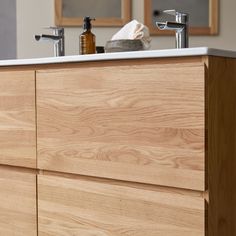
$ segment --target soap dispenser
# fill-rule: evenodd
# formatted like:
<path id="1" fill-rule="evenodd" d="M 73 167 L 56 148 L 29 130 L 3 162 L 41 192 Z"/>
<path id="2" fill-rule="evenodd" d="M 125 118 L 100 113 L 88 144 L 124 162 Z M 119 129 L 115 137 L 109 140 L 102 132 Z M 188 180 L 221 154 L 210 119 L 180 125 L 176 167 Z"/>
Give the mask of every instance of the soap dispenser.
<path id="1" fill-rule="evenodd" d="M 88 54 L 92 54 L 96 53 L 96 38 L 94 34 L 91 31 L 92 26 L 91 21 L 96 19 L 93 19 L 87 16 L 88 17 L 84 17 L 84 31 L 80 36 L 80 53 L 81 55 Z"/>

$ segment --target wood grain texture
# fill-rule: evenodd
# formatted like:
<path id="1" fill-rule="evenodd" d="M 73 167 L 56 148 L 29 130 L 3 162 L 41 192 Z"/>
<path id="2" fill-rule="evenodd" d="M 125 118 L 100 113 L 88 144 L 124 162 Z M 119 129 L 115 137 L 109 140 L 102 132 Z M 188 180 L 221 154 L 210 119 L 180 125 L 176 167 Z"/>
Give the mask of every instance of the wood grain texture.
<path id="1" fill-rule="evenodd" d="M 208 121 L 209 125 L 208 136 L 208 163 L 209 201 L 208 225 L 209 231 L 208 236 L 236 236 L 236 59 L 224 58 L 210 57 L 208 66 L 209 86 L 208 96 L 209 104 Z"/>
<path id="2" fill-rule="evenodd" d="M 210 3 L 210 25 L 211 35 L 217 35 L 219 32 L 219 14 L 220 16 L 219 11 L 219 0 L 211 0 Z"/>
<path id="3" fill-rule="evenodd" d="M 38 133 L 38 167 L 42 169 L 81 174 L 86 175 L 140 182 L 200 190 L 204 190 L 204 74 L 204 64 L 195 64 L 184 67 L 169 65 L 149 65 L 137 66 L 133 65 L 93 67 L 65 70 L 53 70 L 37 71 Z"/>
<path id="4" fill-rule="evenodd" d="M 85 181 L 83 180 L 89 181 L 94 183 L 98 182 L 99 183 L 106 183 L 114 185 L 119 185 L 136 188 L 146 190 L 148 190 L 160 192 L 166 192 L 179 194 L 187 196 L 198 197 L 199 197 L 203 199 L 208 200 L 208 193 L 207 191 L 203 192 L 194 190 L 178 188 L 169 187 L 165 186 L 154 185 L 142 183 L 123 181 L 122 180 L 108 179 L 100 178 L 96 177 L 86 176 L 74 174 L 59 172 L 52 171 L 40 170 L 38 174 L 42 175 L 59 177 L 76 180 L 80 180 Z"/>
<path id="5" fill-rule="evenodd" d="M 36 167 L 36 133 L 35 110 L 35 75 L 34 71 L 13 71 L 15 72 L 8 71 L 6 72 L 0 72 L 0 164 L 20 166 L 34 168 Z"/>
<path id="6" fill-rule="evenodd" d="M 159 192 L 140 189 L 119 185 L 106 184 L 83 180 L 76 180 L 57 177 L 38 175 L 38 181 L 39 187 L 38 191 L 39 197 L 39 236 L 45 235 L 50 236 L 78 235 L 89 236 L 97 235 L 108 236 L 141 236 L 145 235 L 152 236 L 204 236 L 204 201 L 202 198 L 186 196 L 174 193 Z"/>
<path id="7" fill-rule="evenodd" d="M 37 236 L 36 201 L 36 175 L 27 173 L 20 173 L 20 172 L 3 169 L 0 166 L 0 231 L 0 235 L 5 236 Z"/>

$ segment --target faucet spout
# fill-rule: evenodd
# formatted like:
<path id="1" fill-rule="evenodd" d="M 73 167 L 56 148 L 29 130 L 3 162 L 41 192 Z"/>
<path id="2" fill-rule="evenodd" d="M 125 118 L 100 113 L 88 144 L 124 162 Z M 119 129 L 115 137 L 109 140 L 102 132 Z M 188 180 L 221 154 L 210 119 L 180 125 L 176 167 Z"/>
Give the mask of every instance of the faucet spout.
<path id="1" fill-rule="evenodd" d="M 176 48 L 187 48 L 189 47 L 188 34 L 188 14 L 176 12 L 175 10 L 166 10 L 168 11 L 164 11 L 164 13 L 172 15 L 175 15 L 176 19 L 176 21 L 174 22 L 169 21 L 163 22 L 156 22 L 156 25 L 159 30 L 171 30 L 175 31 L 176 35 Z"/>
<path id="2" fill-rule="evenodd" d="M 35 35 L 35 39 L 36 41 L 40 41 L 41 40 L 41 36 L 39 35 Z"/>
<path id="3" fill-rule="evenodd" d="M 35 35 L 35 40 L 38 41 L 52 41 L 52 42 L 61 40 L 62 38 L 62 36 L 49 35 L 43 34 L 41 35 Z"/>
<path id="4" fill-rule="evenodd" d="M 166 21 L 168 22 L 156 22 L 156 27 L 157 25 L 158 29 L 163 30 L 169 30 L 182 31 L 185 27 L 186 25 L 182 23 L 172 22 Z"/>
<path id="5" fill-rule="evenodd" d="M 48 41 L 53 42 L 54 46 L 54 55 L 57 56 L 64 56 L 65 54 L 65 46 L 64 33 L 64 29 L 62 28 L 51 27 L 50 29 L 53 29 L 53 35 L 44 34 L 40 35 L 35 35 L 35 40 L 38 41 Z"/>

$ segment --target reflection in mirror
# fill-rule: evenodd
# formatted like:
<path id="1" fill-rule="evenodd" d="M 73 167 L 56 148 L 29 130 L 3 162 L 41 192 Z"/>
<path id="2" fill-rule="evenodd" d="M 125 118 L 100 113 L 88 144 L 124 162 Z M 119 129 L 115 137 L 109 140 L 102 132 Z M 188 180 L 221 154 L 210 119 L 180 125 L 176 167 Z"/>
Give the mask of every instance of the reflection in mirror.
<path id="1" fill-rule="evenodd" d="M 128 22 L 131 18 L 131 0 L 85 0 L 87 1 L 81 0 L 55 0 L 56 18 L 56 26 L 77 26 L 82 25 L 84 16 L 88 16 L 95 17 L 96 21 L 93 25 L 100 26 L 120 26 Z"/>
<path id="2" fill-rule="evenodd" d="M 195 27 L 199 26 L 200 27 L 208 27 L 209 25 L 209 1 L 203 0 L 182 0 L 180 5 L 180 1 L 173 0 L 158 1 L 152 0 L 153 11 L 153 15 L 152 20 L 153 20 L 153 24 L 154 26 L 156 21 L 173 21 L 175 17 L 165 14 L 161 13 L 165 10 L 170 8 L 174 9 L 179 12 L 187 13 L 191 16 L 190 17 L 189 25 Z"/>
<path id="3" fill-rule="evenodd" d="M 73 18 L 75 17 L 92 16 L 96 16 L 96 18 L 106 17 L 112 17 L 121 18 L 121 1 L 119 0 L 99 0 L 99 4 L 96 4 L 97 0 L 88 0 L 84 1 L 72 0 L 62 0 L 62 13 L 63 17 Z"/>
<path id="4" fill-rule="evenodd" d="M 194 35 L 198 35 L 217 34 L 218 32 L 218 0 L 183 0 L 179 1 L 173 0 L 146 0 L 145 11 L 145 22 L 150 29 L 152 35 L 162 35 L 160 34 L 167 35 L 173 33 L 169 31 L 158 31 L 155 25 L 155 22 L 160 21 L 175 21 L 174 16 L 171 16 L 161 13 L 165 10 L 174 9 L 180 12 L 188 13 L 190 17 L 189 23 L 190 27 L 190 34 Z"/>

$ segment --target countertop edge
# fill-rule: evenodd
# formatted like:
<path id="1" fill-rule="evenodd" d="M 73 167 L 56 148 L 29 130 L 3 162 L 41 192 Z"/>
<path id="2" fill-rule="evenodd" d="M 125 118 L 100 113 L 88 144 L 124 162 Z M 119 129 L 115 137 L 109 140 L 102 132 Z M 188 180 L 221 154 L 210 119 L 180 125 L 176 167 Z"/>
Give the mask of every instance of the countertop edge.
<path id="1" fill-rule="evenodd" d="M 71 63 L 88 62 L 97 61 L 120 60 L 138 59 L 155 58 L 181 57 L 194 56 L 216 56 L 223 57 L 236 58 L 236 52 L 218 49 L 203 47 L 195 47 L 197 48 L 177 49 L 154 50 L 142 51 L 127 52 L 109 53 L 102 54 L 84 55 L 77 55 L 61 57 L 50 57 L 42 58 L 24 59 L 4 60 L 0 60 L 0 67 L 9 66 L 43 65 L 44 64 Z"/>

